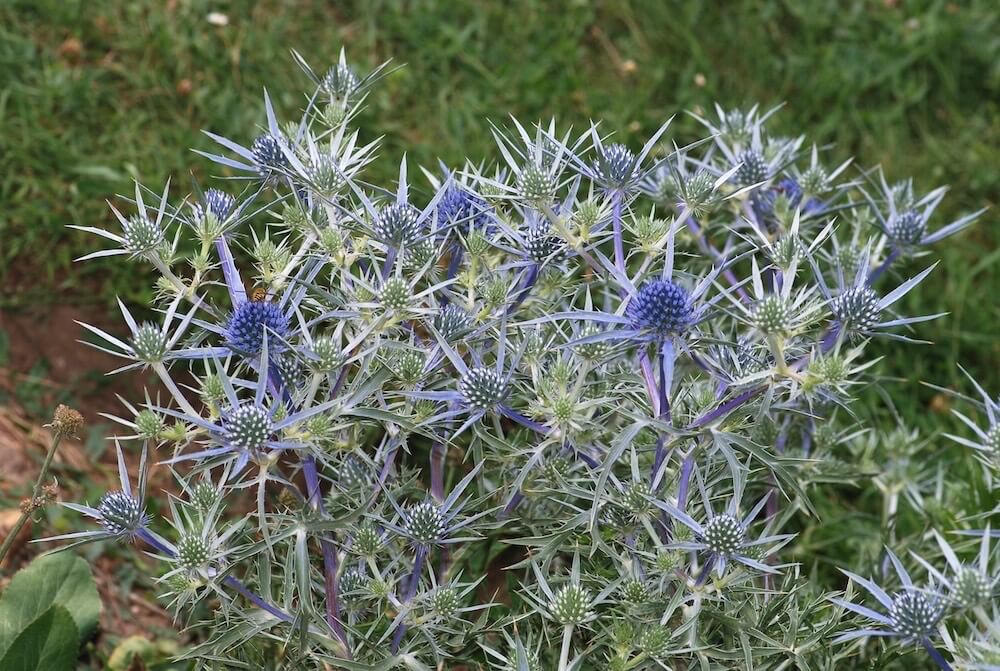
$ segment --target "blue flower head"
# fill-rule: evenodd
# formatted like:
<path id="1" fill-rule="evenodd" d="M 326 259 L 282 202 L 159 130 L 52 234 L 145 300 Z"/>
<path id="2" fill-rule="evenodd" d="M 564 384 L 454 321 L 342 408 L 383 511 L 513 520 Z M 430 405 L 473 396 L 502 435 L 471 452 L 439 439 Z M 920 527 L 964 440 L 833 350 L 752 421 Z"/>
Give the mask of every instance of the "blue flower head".
<path id="1" fill-rule="evenodd" d="M 212 188 L 207 190 L 204 195 L 204 206 L 207 211 L 211 213 L 220 221 L 226 221 L 235 208 L 236 202 L 234 197 L 220 190 Z"/>
<path id="2" fill-rule="evenodd" d="M 598 154 L 593 166 L 594 174 L 609 186 L 616 188 L 622 187 L 628 184 L 636 178 L 638 171 L 638 162 L 635 154 L 624 145 L 619 143 L 615 143 L 598 149 Z"/>
<path id="3" fill-rule="evenodd" d="M 422 232 L 422 223 L 419 210 L 406 202 L 394 202 L 380 209 L 374 225 L 374 231 L 376 235 L 383 243 L 397 249 L 403 249 L 420 239 Z"/>
<path id="4" fill-rule="evenodd" d="M 902 248 L 909 248 L 919 245 L 926 232 L 926 221 L 920 213 L 914 210 L 908 210 L 888 219 L 886 226 L 886 233 L 896 246 Z"/>
<path id="5" fill-rule="evenodd" d="M 689 328 L 693 321 L 693 308 L 687 291 L 671 280 L 657 279 L 644 284 L 629 304 L 627 313 L 633 327 L 642 330 L 650 330 L 662 337 L 681 334 Z"/>
<path id="6" fill-rule="evenodd" d="M 288 165 L 288 160 L 282 148 L 282 140 L 271 134 L 267 133 L 257 137 L 253 142 L 250 149 L 250 153 L 260 172 L 266 175 L 272 171 L 285 169 Z"/>
<path id="7" fill-rule="evenodd" d="M 248 301 L 239 305 L 231 316 L 224 330 L 225 339 L 230 348 L 243 355 L 254 356 L 261 352 L 266 329 L 280 337 L 286 336 L 289 329 L 289 320 L 277 304 L 263 301 Z M 273 342 L 272 350 L 279 343 Z"/>
<path id="8" fill-rule="evenodd" d="M 769 176 L 769 166 L 763 155 L 758 151 L 754 149 L 748 149 L 739 154 L 738 161 L 740 166 L 736 173 L 735 177 L 738 184 L 745 186 L 759 183 L 767 180 Z"/>
<path id="9" fill-rule="evenodd" d="M 438 203 L 437 220 L 439 228 L 445 227 L 449 224 L 456 224 L 459 230 L 466 231 L 471 228 L 480 229 L 484 228 L 488 219 L 488 206 L 484 200 L 477 195 L 459 186 L 453 185 L 447 189 Z"/>
<path id="10" fill-rule="evenodd" d="M 64 502 L 60 505 L 82 514 L 98 523 L 102 529 L 81 531 L 40 539 L 34 542 L 43 542 L 61 540 L 72 540 L 78 544 L 102 540 L 116 540 L 131 541 L 139 537 L 148 540 L 151 533 L 148 528 L 152 518 L 145 508 L 147 471 L 146 467 L 147 449 L 145 444 L 142 449 L 137 487 L 132 488 L 121 445 L 116 441 L 116 448 L 120 488 L 105 494 L 100 500 L 96 508 L 76 503 Z"/>
<path id="11" fill-rule="evenodd" d="M 789 178 L 785 178 L 780 180 L 777 186 L 777 190 L 784 195 L 793 207 L 798 205 L 801 201 L 803 193 L 802 188 L 796 180 Z"/>
<path id="12" fill-rule="evenodd" d="M 100 514 L 99 522 L 112 537 L 127 537 L 133 535 L 140 529 L 148 525 L 150 517 L 144 510 L 143 503 L 132 495 L 123 491 L 116 491 L 105 494 L 102 498 L 97 508 Z"/>

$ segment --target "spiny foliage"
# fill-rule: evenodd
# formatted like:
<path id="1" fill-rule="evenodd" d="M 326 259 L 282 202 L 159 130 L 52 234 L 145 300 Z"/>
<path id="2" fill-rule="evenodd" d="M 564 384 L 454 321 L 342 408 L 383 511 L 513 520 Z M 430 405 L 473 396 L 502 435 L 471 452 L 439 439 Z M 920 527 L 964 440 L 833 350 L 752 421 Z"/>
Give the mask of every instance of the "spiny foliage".
<path id="1" fill-rule="evenodd" d="M 114 245 L 93 254 L 149 263 L 159 271 L 159 322 L 139 325 L 122 304 L 129 336 L 87 327 L 107 351 L 155 373 L 167 393 L 116 418 L 142 446 L 140 487 L 133 492 L 120 449 L 121 489 L 94 508 L 71 504 L 104 528 L 71 537 L 135 539 L 162 559 L 161 592 L 201 641 L 189 652 L 210 668 L 247 668 L 267 662 L 287 669 L 488 668 L 496 669 L 847 668 L 893 659 L 915 641 L 940 668 L 996 668 L 996 572 L 987 528 L 971 543 L 885 537 L 907 549 L 931 547 L 931 558 L 880 548 L 865 569 L 879 581 L 845 570 L 847 583 L 818 569 L 819 550 L 796 535 L 831 482 L 862 477 L 862 458 L 913 437 L 881 436 L 858 423 L 853 393 L 874 380 L 871 338 L 918 343 L 920 323 L 940 315 L 901 315 L 899 299 L 932 276 L 931 245 L 971 224 L 979 212 L 941 226 L 933 217 L 944 189 L 916 196 L 911 183 L 888 184 L 881 171 L 824 165 L 818 147 L 766 133 L 767 112 L 715 110 L 702 141 L 677 149 L 665 123 L 643 147 L 627 148 L 597 125 L 578 133 L 549 124 L 493 126 L 500 162 L 431 167 L 417 180 L 404 157 L 395 184 L 373 186 L 363 177 L 379 143 L 365 141 L 355 122 L 368 92 L 387 68 L 361 75 L 343 57 L 324 75 L 294 56 L 315 87 L 297 118 L 280 119 L 265 94 L 262 132 L 246 146 L 210 132 L 221 153 L 201 151 L 232 178 L 175 204 L 137 184 L 131 215 L 113 210 L 120 230 L 87 229 Z M 984 418 L 961 417 L 976 437 L 953 436 L 981 457 L 986 491 L 996 483 L 998 403 L 979 387 Z M 894 511 L 902 493 L 920 503 L 936 488 L 914 462 L 888 458 L 895 465 L 873 481 Z M 146 512 L 146 453 L 171 467 L 181 486 L 165 520 Z M 896 276 L 894 263 L 916 258 L 924 269 L 908 279 Z M 967 534 L 984 525 L 982 509 L 957 522 Z M 855 585 L 872 595 L 863 606 Z"/>

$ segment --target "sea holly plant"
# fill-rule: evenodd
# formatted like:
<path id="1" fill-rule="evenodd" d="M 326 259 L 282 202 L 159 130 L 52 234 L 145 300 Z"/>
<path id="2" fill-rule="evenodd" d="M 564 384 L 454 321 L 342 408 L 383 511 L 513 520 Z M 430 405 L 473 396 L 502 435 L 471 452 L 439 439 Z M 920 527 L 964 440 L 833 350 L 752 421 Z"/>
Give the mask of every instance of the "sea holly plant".
<path id="1" fill-rule="evenodd" d="M 495 157 L 470 157 L 459 165 L 416 166 L 402 156 L 389 184 L 371 181 L 380 143 L 358 115 L 387 65 L 365 75 L 343 56 L 324 75 L 294 54 L 312 85 L 299 108 L 277 109 L 265 91 L 257 137 L 230 139 L 213 129 L 198 152 L 217 164 L 218 179 L 186 196 L 140 185 L 114 205 L 111 230 L 88 228 L 106 244 L 90 256 L 117 256 L 157 272 L 153 305 L 124 307 L 121 333 L 87 326 L 92 343 L 152 375 L 144 402 L 126 399 L 117 417 L 120 488 L 90 505 L 67 503 L 91 528 L 48 540 L 128 543 L 159 561 L 158 590 L 193 641 L 187 653 L 208 668 L 357 669 L 577 669 L 998 668 L 996 521 L 997 390 L 962 396 L 951 449 L 918 459 L 928 441 L 875 426 L 880 340 L 927 357 L 923 323 L 945 315 L 908 313 L 904 296 L 936 282 L 934 248 L 970 225 L 979 213 L 937 223 L 943 189 L 918 197 L 909 181 L 891 186 L 881 171 L 833 160 L 831 150 L 772 132 L 777 110 L 724 110 L 702 118 L 704 137 L 684 137 L 668 120 L 636 146 L 616 129 L 494 119 Z"/>

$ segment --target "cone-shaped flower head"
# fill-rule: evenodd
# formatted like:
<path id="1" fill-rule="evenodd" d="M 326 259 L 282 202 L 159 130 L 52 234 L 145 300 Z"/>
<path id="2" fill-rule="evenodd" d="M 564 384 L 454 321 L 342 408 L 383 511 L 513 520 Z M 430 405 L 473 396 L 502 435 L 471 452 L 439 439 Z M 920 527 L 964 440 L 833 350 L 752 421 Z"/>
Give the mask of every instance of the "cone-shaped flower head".
<path id="1" fill-rule="evenodd" d="M 225 328 L 224 333 L 227 344 L 234 350 L 244 355 L 253 356 L 260 354 L 263 344 L 266 329 L 273 334 L 283 338 L 289 332 L 289 320 L 277 304 L 264 301 L 247 301 L 240 304 L 232 314 Z M 279 342 L 272 337 L 268 343 L 272 351 L 277 351 Z"/>
<path id="2" fill-rule="evenodd" d="M 249 452 L 259 452 L 263 450 L 273 430 L 272 420 L 267 410 L 255 405 L 243 405 L 237 408 L 224 418 L 225 436 L 227 442 L 239 450 Z"/>
<path id="3" fill-rule="evenodd" d="M 502 401 L 506 393 L 506 387 L 499 373 L 490 368 L 481 367 L 469 369 L 461 378 L 459 384 L 460 393 L 471 407 L 482 410 L 490 410 Z"/>
<path id="4" fill-rule="evenodd" d="M 422 502 L 412 506 L 407 512 L 404 526 L 406 533 L 418 543 L 424 545 L 432 545 L 439 541 L 445 528 L 445 520 L 437 506 L 429 502 Z"/>
<path id="5" fill-rule="evenodd" d="M 746 530 L 738 519 L 728 514 L 723 513 L 717 515 L 706 522 L 703 528 L 702 541 L 710 552 L 723 557 L 728 557 L 740 551 L 746 541 Z"/>
<path id="6" fill-rule="evenodd" d="M 628 306 L 628 316 L 634 328 L 654 332 L 662 337 L 681 334 L 689 328 L 693 319 L 693 308 L 687 291 L 671 280 L 658 279 L 650 281 L 643 285 Z"/>
<path id="7" fill-rule="evenodd" d="M 921 638 L 933 634 L 942 614 L 942 610 L 939 604 L 919 590 L 913 589 L 908 589 L 895 595 L 888 613 L 890 624 L 894 631 L 903 636 L 915 638 Z"/>
<path id="8" fill-rule="evenodd" d="M 98 506 L 100 514 L 100 523 L 111 535 L 120 536 L 132 535 L 149 523 L 149 516 L 144 510 L 140 501 L 126 493 L 121 491 L 114 491 L 103 496 Z"/>

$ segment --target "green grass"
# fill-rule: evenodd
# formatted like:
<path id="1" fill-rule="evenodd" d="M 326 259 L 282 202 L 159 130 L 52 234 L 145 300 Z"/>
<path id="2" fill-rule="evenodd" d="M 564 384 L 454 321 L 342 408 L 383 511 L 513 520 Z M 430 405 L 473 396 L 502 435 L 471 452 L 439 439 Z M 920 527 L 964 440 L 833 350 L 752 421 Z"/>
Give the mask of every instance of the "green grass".
<path id="1" fill-rule="evenodd" d="M 319 68 L 331 62 L 343 43 L 353 59 L 369 66 L 388 58 L 408 65 L 387 78 L 372 96 L 364 121 L 371 134 L 386 134 L 381 160 L 370 170 L 374 181 L 392 176 L 403 150 L 420 164 L 495 156 L 486 121 L 512 113 L 526 120 L 556 116 L 579 127 L 594 118 L 636 143 L 673 113 L 712 105 L 787 104 L 775 121 L 778 131 L 834 144 L 832 160 L 854 154 L 861 165 L 883 164 L 893 180 L 913 175 L 923 191 L 944 183 L 953 185 L 937 221 L 991 203 L 1000 185 L 995 148 L 1000 145 L 1000 22 L 994 1 L 911 2 L 799 0 L 710 3 L 652 0 L 640 2 L 417 2 L 149 1 L 9 0 L 0 6 L 0 238 L 0 281 L 5 288 L 1 306 L 11 308 L 70 301 L 108 306 L 115 294 L 137 297 L 149 289 L 125 264 L 97 262 L 72 268 L 71 259 L 91 249 L 95 241 L 67 230 L 65 224 L 101 225 L 110 220 L 104 200 L 127 190 L 134 176 L 154 187 L 172 175 L 177 196 L 213 172 L 189 147 L 210 148 L 201 127 L 247 141 L 262 122 L 261 87 L 266 83 L 280 110 L 295 112 L 307 83 L 287 53 L 295 47 Z M 1000 255 L 995 214 L 991 211 L 973 230 L 934 249 L 944 262 L 927 289 L 906 299 L 904 309 L 928 312 L 949 309 L 952 315 L 922 328 L 920 334 L 941 344 L 925 352 L 884 347 L 886 373 L 959 385 L 955 362 L 962 362 L 993 389 L 1000 387 L 1000 341 L 994 334 L 1000 319 Z M 680 141 L 696 130 L 691 119 L 681 114 L 675 123 Z M 231 23 L 219 29 L 205 19 L 210 11 L 224 11 Z"/>

